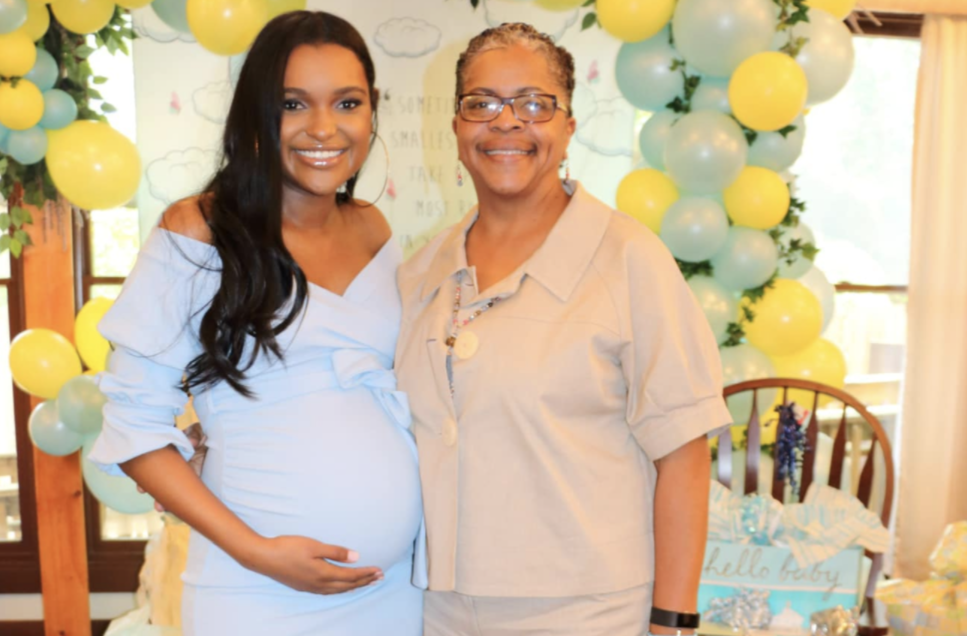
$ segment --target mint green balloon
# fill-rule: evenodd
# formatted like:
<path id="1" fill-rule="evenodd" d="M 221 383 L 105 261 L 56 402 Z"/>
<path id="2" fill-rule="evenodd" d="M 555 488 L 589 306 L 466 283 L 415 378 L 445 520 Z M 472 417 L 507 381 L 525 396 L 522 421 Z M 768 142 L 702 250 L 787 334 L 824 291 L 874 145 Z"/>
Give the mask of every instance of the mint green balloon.
<path id="1" fill-rule="evenodd" d="M 679 58 L 679 53 L 669 44 L 669 33 L 667 27 L 651 38 L 639 42 L 623 44 L 620 48 L 615 63 L 616 78 L 619 89 L 626 99 L 638 109 L 655 112 L 662 110 L 677 96 L 684 96 L 684 82 L 681 71 L 671 69 L 674 60 Z"/>
<path id="2" fill-rule="evenodd" d="M 835 302 L 836 292 L 835 287 L 818 267 L 812 266 L 807 272 L 798 278 L 798 282 L 802 284 L 814 294 L 819 299 L 823 314 L 823 322 L 822 329 L 824 332 L 829 325 L 835 312 Z"/>
<path id="3" fill-rule="evenodd" d="M 187 17 L 187 0 L 154 0 L 150 5 L 152 9 L 161 20 L 168 26 L 176 31 L 184 33 L 190 33 L 190 29 Z"/>
<path id="4" fill-rule="evenodd" d="M 665 170 L 664 155 L 665 145 L 673 124 L 682 116 L 670 110 L 662 110 L 653 114 L 644 124 L 639 134 L 639 144 L 640 150 L 650 167 L 660 170 Z"/>
<path id="5" fill-rule="evenodd" d="M 709 259 L 721 249 L 727 239 L 729 227 L 728 217 L 723 207 L 713 199 L 701 197 L 683 197 L 673 203 L 666 212 L 661 222 L 660 235 L 662 240 L 676 258 L 688 262 L 699 262 Z"/>
<path id="6" fill-rule="evenodd" d="M 9 154 L 8 146 L 9 136 L 12 131 L 1 123 L 0 124 L 0 153 Z"/>
<path id="7" fill-rule="evenodd" d="M 733 293 L 723 287 L 712 278 L 707 276 L 696 275 L 691 277 L 687 282 L 706 318 L 718 343 L 722 342 L 728 338 L 728 324 L 736 321 L 738 306 Z"/>
<path id="8" fill-rule="evenodd" d="M 58 130 L 67 126 L 76 119 L 78 112 L 76 103 L 70 95 L 62 90 L 52 89 L 44 93 L 44 110 L 42 118 L 38 124 L 46 130 Z"/>
<path id="9" fill-rule="evenodd" d="M 84 441 L 84 437 L 67 427 L 60 420 L 56 403 L 53 399 L 43 402 L 36 407 L 29 418 L 28 427 L 29 436 L 34 445 L 43 452 L 55 456 L 65 456 L 75 452 L 80 449 Z"/>
<path id="10" fill-rule="evenodd" d="M 24 77 L 34 83 L 41 92 L 47 91 L 53 88 L 59 78 L 59 68 L 52 55 L 42 48 L 37 47 L 37 57 L 34 66 Z"/>
<path id="11" fill-rule="evenodd" d="M 727 386 L 744 381 L 776 377 L 776 370 L 770 358 L 763 352 L 751 345 L 744 343 L 734 347 L 721 347 L 720 352 L 723 374 L 723 385 Z M 752 392 L 744 392 L 729 397 L 726 402 L 735 425 L 748 425 L 752 411 Z M 778 393 L 777 389 L 758 391 L 757 406 L 761 425 L 769 416 L 769 410 Z"/>
<path id="12" fill-rule="evenodd" d="M 675 44 L 687 63 L 706 75 L 717 77 L 729 77 L 736 68 L 751 55 L 768 50 L 776 31 L 777 13 L 773 0 L 678 0 L 672 21 Z"/>
<path id="13" fill-rule="evenodd" d="M 731 106 L 728 96 L 728 90 L 729 80 L 707 76 L 702 78 L 692 97 L 691 106 L 692 111 L 713 110 L 727 115 L 731 114 Z"/>
<path id="14" fill-rule="evenodd" d="M 69 428 L 82 435 L 87 436 L 99 433 L 103 420 L 102 409 L 107 400 L 99 389 L 95 380 L 88 375 L 79 375 L 67 381 L 60 390 L 57 397 L 57 404 L 61 419 Z"/>
<path id="15" fill-rule="evenodd" d="M 746 164 L 748 144 L 740 126 L 731 117 L 715 111 L 701 111 L 690 113 L 682 117 L 670 130 L 665 146 L 664 160 L 668 174 L 680 189 L 696 193 L 707 194 L 721 192 L 738 178 Z"/>
<path id="16" fill-rule="evenodd" d="M 82 474 L 86 485 L 93 495 L 102 503 L 109 508 L 125 514 L 144 514 L 151 511 L 155 505 L 152 496 L 137 491 L 137 487 L 134 481 L 128 477 L 110 475 L 102 471 L 87 458 L 95 441 L 92 437 L 86 441 L 82 448 Z"/>
<path id="17" fill-rule="evenodd" d="M 792 166 L 802 153 L 805 136 L 805 119 L 801 114 L 790 124 L 796 128 L 784 135 L 779 132 L 759 132 L 755 140 L 749 147 L 748 160 L 748 165 L 763 167 L 778 172 L 783 172 Z"/>
<path id="18" fill-rule="evenodd" d="M 10 131 L 6 145 L 8 154 L 21 165 L 32 165 L 40 162 L 45 156 L 48 145 L 48 139 L 43 129 L 37 125 L 29 129 L 20 131 Z"/>
<path id="19" fill-rule="evenodd" d="M 0 35 L 11 33 L 21 27 L 27 21 L 27 9 L 26 0 L 0 0 Z"/>
<path id="20" fill-rule="evenodd" d="M 761 286 L 776 272 L 778 264 L 778 250 L 771 237 L 763 231 L 739 226 L 733 226 L 729 228 L 728 236 L 722 248 L 711 260 L 714 278 L 727 289 L 734 291 L 740 291 Z"/>
<path id="21" fill-rule="evenodd" d="M 779 277 L 789 279 L 797 279 L 804 275 L 813 265 L 813 261 L 804 257 L 801 251 L 797 251 L 792 259 L 788 260 L 784 258 L 779 261 Z M 780 245 L 787 251 L 792 240 L 798 240 L 800 245 L 811 244 L 815 246 L 816 242 L 813 232 L 805 223 L 800 222 L 796 227 L 778 227 L 782 232 L 779 238 Z"/>

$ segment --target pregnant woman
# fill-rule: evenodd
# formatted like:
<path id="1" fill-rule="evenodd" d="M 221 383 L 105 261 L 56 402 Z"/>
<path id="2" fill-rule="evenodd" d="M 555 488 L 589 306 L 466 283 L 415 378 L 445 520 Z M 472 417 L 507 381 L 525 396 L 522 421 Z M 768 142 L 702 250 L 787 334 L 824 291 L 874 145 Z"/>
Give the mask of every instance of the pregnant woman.
<path id="1" fill-rule="evenodd" d="M 118 300 L 99 327 L 116 348 L 100 386 L 107 398 L 104 430 L 89 457 L 107 470 L 128 473 L 163 506 L 193 526 L 184 596 L 183 625 L 186 635 L 416 636 L 422 632 L 423 539 L 419 477 L 406 397 L 397 391 L 392 366 L 401 312 L 395 276 L 402 255 L 381 212 L 353 198 L 353 185 L 375 139 L 377 94 L 372 60 L 359 33 L 343 19 L 320 12 L 293 12 L 271 21 L 257 38 L 242 69 L 226 125 L 222 164 L 202 195 L 173 204 L 149 236 Z M 193 445 L 171 424 L 186 402 L 190 390 L 210 447 L 200 479 L 187 464 Z"/>

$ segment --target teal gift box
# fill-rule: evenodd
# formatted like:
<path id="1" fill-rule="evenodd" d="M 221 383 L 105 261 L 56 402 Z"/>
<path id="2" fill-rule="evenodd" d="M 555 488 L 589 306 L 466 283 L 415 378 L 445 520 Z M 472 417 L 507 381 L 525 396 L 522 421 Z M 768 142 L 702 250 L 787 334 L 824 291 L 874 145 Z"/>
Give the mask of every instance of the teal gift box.
<path id="1" fill-rule="evenodd" d="M 749 629 L 748 634 L 761 634 L 797 636 L 810 634 L 810 615 L 816 612 L 840 606 L 848 609 L 860 604 L 862 587 L 861 582 L 863 549 L 858 547 L 848 548 L 823 561 L 801 568 L 789 549 L 775 546 L 731 543 L 709 540 L 707 544 L 698 597 L 699 612 L 704 615 L 699 633 L 714 635 L 735 635 L 735 625 L 711 622 L 704 618 L 706 612 L 723 599 L 738 599 L 744 592 L 751 591 L 768 604 L 769 624 L 758 629 Z"/>

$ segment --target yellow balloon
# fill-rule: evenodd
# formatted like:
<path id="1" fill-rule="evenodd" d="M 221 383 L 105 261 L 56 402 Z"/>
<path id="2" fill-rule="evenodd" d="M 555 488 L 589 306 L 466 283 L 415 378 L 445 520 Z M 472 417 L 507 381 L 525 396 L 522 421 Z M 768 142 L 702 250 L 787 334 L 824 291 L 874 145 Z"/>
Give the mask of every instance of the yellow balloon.
<path id="1" fill-rule="evenodd" d="M 69 31 L 80 34 L 88 34 L 97 32 L 109 23 L 114 14 L 115 8 L 115 0 L 53 0 L 50 4 L 57 21 Z"/>
<path id="2" fill-rule="evenodd" d="M 116 4 L 121 7 L 128 9 L 135 9 L 144 7 L 151 4 L 152 0 L 116 0 Z"/>
<path id="3" fill-rule="evenodd" d="M 819 338 L 802 350 L 789 356 L 772 356 L 778 377 L 802 379 L 817 382 L 841 389 L 845 386 L 847 367 L 845 357 L 839 348 L 827 339 Z M 807 409 L 812 409 L 814 397 L 813 392 L 800 390 L 790 390 L 788 400 L 793 401 Z M 818 406 L 824 406 L 834 399 L 830 397 L 821 395 Z"/>
<path id="4" fill-rule="evenodd" d="M 27 2 L 27 18 L 26 23 L 18 29 L 27 34 L 33 42 L 40 40 L 46 33 L 50 24 L 50 16 L 49 11 L 46 5 L 41 3 Z"/>
<path id="5" fill-rule="evenodd" d="M 747 58 L 733 73 L 728 89 L 729 101 L 734 115 L 744 125 L 758 131 L 776 131 L 788 125 L 802 112 L 807 96 L 807 79 L 803 70 L 794 59 L 784 53 L 772 52 L 762 52 Z"/>
<path id="6" fill-rule="evenodd" d="M 662 220 L 667 210 L 679 197 L 679 192 L 670 178 L 660 171 L 650 168 L 644 168 L 632 172 L 625 176 L 618 187 L 616 198 L 618 209 L 626 213 L 645 225 L 657 234 L 660 232 Z"/>
<path id="7" fill-rule="evenodd" d="M 41 119 L 43 115 L 44 105 L 43 95 L 36 85 L 28 80 L 19 79 L 15 88 L 11 82 L 0 82 L 0 124 L 14 130 L 26 130 L 36 125 Z"/>
<path id="8" fill-rule="evenodd" d="M 10 33 L 0 35 L 0 76 L 8 78 L 21 77 L 32 69 L 36 61 L 37 53 L 34 42 L 26 32 L 22 30 L 24 26 Z"/>
<path id="9" fill-rule="evenodd" d="M 141 177 L 141 162 L 136 148 L 131 141 L 105 123 L 85 120 L 78 120 L 59 130 L 47 130 L 49 144 L 46 159 L 46 164 L 56 187 L 72 204 L 84 209 L 109 209 L 128 203 L 136 193 Z"/>
<path id="10" fill-rule="evenodd" d="M 25 331 L 18 335 L 10 344 L 9 361 L 14 382 L 19 388 L 32 395 L 46 399 L 54 399 L 65 382 L 82 373 L 81 364 L 74 346 L 63 336 L 51 330 L 39 328 Z"/>
<path id="11" fill-rule="evenodd" d="M 754 304 L 747 299 L 743 299 L 741 307 L 749 306 L 756 317 L 750 322 L 746 323 L 744 329 L 748 342 L 770 356 L 787 356 L 803 350 L 820 336 L 823 316 L 819 299 L 799 281 L 784 279 L 776 279 L 772 288 L 766 290 L 762 298 Z"/>
<path id="12" fill-rule="evenodd" d="M 192 33 L 203 47 L 214 53 L 225 56 L 235 55 L 246 51 L 269 18 L 268 4 L 266 0 L 187 0 L 187 20 Z"/>
<path id="13" fill-rule="evenodd" d="M 305 10 L 307 6 L 307 0 L 267 0 L 268 11 L 269 19 L 272 19 L 284 13 L 294 11 Z"/>
<path id="14" fill-rule="evenodd" d="M 86 366 L 95 371 L 101 371 L 105 369 L 108 356 L 110 352 L 110 343 L 97 331 L 97 325 L 113 304 L 112 300 L 104 298 L 94 298 L 87 302 L 78 313 L 75 320 L 75 328 L 74 337 L 79 354 Z"/>
<path id="15" fill-rule="evenodd" d="M 778 224 L 787 214 L 790 203 L 790 194 L 788 185 L 775 171 L 755 166 L 747 166 L 733 183 L 724 190 L 723 197 L 726 211 L 735 224 L 762 230 L 770 228 Z"/>
<path id="16" fill-rule="evenodd" d="M 845 20 L 853 10 L 856 4 L 856 0 L 807 0 L 806 3 L 811 9 L 819 9 L 828 12 L 839 20 Z"/>
<path id="17" fill-rule="evenodd" d="M 675 7 L 675 0 L 597 0 L 595 7 L 600 24 L 606 31 L 625 42 L 638 42 L 654 36 L 668 24 L 672 17 Z"/>
<path id="18" fill-rule="evenodd" d="M 585 0 L 536 0 L 535 4 L 551 11 L 561 11 L 572 10 L 581 6 L 585 3 Z"/>

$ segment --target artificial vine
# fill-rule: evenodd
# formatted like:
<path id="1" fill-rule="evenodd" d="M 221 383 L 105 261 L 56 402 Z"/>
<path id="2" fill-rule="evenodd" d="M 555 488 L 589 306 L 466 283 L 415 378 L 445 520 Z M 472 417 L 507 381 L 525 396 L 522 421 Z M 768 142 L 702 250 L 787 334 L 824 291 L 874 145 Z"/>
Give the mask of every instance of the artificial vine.
<path id="1" fill-rule="evenodd" d="M 791 29 L 796 23 L 809 22 L 808 12 L 809 8 L 805 0 L 772 0 L 780 8 L 780 12 L 776 31 L 782 32 L 789 31 L 789 40 L 779 50 L 794 58 L 798 56 L 804 45 L 808 42 L 807 38 L 794 36 Z"/>
<path id="2" fill-rule="evenodd" d="M 128 11 L 116 6 L 114 15 L 106 26 L 92 36 L 95 46 L 90 46 L 88 36 L 72 33 L 66 29 L 51 15 L 49 29 L 37 45 L 48 52 L 58 64 L 60 76 L 55 87 L 69 94 L 77 104 L 79 120 L 106 121 L 105 114 L 115 112 L 115 107 L 104 101 L 103 96 L 94 86 L 104 84 L 108 78 L 95 75 L 88 59 L 97 48 L 103 47 L 113 54 L 119 51 L 125 54 L 129 53 L 128 42 L 136 38 Z M 0 158 L 0 193 L 8 203 L 8 212 L 0 213 L 0 254 L 8 248 L 15 257 L 19 257 L 24 246 L 31 244 L 29 236 L 23 228 L 34 221 L 24 205 L 41 206 L 46 201 L 58 200 L 58 193 L 43 160 L 35 164 L 25 166 L 6 156 Z M 17 82 L 20 78 L 1 78 L 5 81 Z"/>

